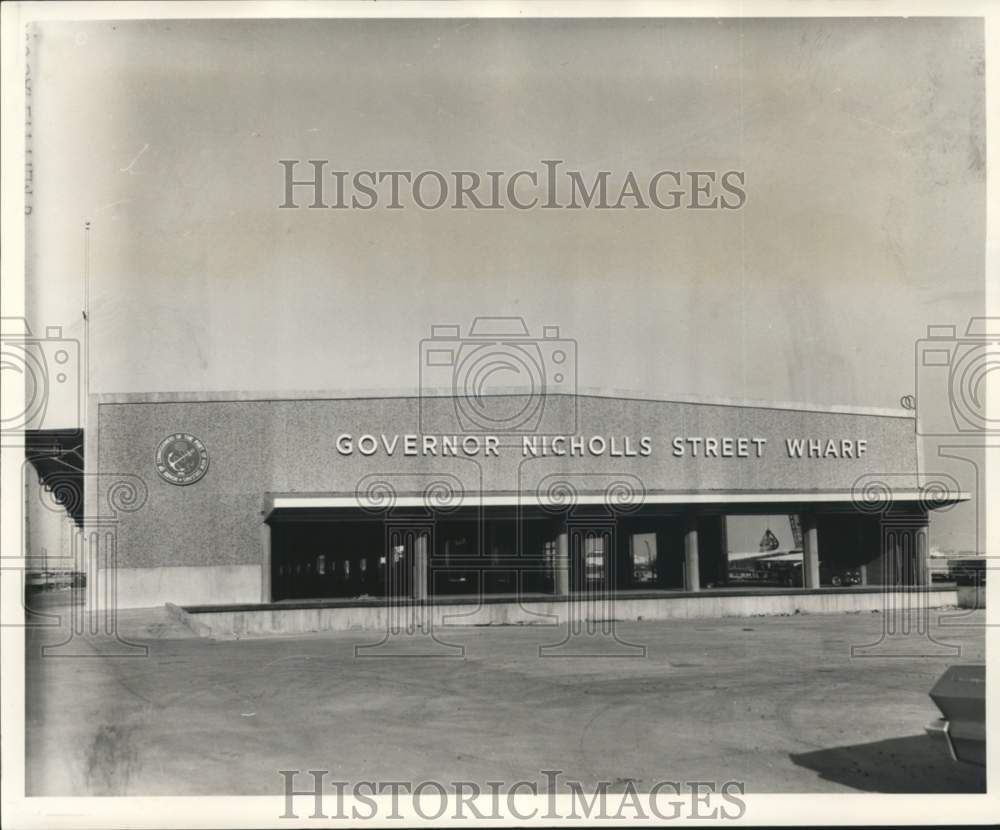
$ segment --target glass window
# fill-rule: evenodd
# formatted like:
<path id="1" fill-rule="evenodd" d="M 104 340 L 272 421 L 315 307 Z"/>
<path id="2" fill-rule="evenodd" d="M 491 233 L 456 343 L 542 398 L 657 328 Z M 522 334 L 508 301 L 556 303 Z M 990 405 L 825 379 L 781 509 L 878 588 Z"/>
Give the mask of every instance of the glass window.
<path id="1" fill-rule="evenodd" d="M 640 533 L 632 535 L 631 540 L 632 564 L 632 583 L 638 585 L 648 585 L 655 584 L 656 580 L 657 550 L 657 540 L 656 533 Z"/>
<path id="2" fill-rule="evenodd" d="M 586 535 L 584 542 L 585 576 L 588 582 L 602 581 L 604 577 L 604 537 L 597 535 Z"/>

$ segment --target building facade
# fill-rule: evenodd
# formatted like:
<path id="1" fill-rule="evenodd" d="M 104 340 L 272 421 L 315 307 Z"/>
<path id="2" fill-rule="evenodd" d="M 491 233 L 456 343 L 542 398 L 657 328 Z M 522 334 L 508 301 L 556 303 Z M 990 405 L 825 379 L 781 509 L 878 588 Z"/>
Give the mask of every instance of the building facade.
<path id="1" fill-rule="evenodd" d="M 926 583 L 929 511 L 963 498 L 960 493 L 923 482 L 918 474 L 914 421 L 909 413 L 666 401 L 597 395 L 495 396 L 487 403 L 449 396 L 354 397 L 341 395 L 149 394 L 91 396 L 85 454 L 86 522 L 106 540 L 97 566 L 113 573 L 117 606 L 250 606 L 309 602 L 354 604 L 454 602 L 463 599 L 496 603 L 562 598 L 585 592 L 663 599 L 699 592 L 809 590 Z M 746 515 L 788 515 L 802 546 L 797 562 L 756 563 L 751 571 L 727 560 L 726 519 Z"/>

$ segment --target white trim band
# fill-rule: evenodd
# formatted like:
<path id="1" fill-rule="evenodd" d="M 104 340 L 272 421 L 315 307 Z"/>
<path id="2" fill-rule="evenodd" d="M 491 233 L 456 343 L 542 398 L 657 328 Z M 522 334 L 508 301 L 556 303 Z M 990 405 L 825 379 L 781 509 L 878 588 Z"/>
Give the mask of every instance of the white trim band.
<path id="1" fill-rule="evenodd" d="M 862 496 L 849 492 L 802 493 L 789 491 L 768 493 L 673 493 L 645 494 L 637 498 L 635 504 L 716 504 L 853 503 L 865 504 Z M 360 496 L 298 495 L 273 496 L 272 509 L 311 509 L 356 508 L 374 509 L 378 506 Z M 559 499 L 543 497 L 536 493 L 526 493 L 521 495 L 481 495 L 467 494 L 445 500 L 444 507 L 448 509 L 464 506 L 522 506 L 550 508 L 560 506 Z M 893 491 L 891 502 L 911 502 L 926 501 L 936 505 L 933 493 L 916 489 Z M 433 495 L 428 499 L 422 496 L 396 496 L 391 503 L 395 507 L 422 507 L 434 502 Z M 581 494 L 572 498 L 572 505 L 602 505 L 608 502 L 606 494 Z M 970 493 L 962 492 L 949 499 L 940 501 L 941 505 L 967 501 L 971 498 Z"/>

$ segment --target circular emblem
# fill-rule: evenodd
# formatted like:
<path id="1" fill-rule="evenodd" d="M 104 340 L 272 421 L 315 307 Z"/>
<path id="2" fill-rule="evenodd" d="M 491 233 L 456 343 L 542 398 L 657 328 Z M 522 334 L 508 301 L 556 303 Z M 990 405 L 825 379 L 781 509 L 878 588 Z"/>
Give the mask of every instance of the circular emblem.
<path id="1" fill-rule="evenodd" d="M 201 479 L 207 471 L 209 462 L 207 451 L 203 443 L 195 436 L 185 433 L 175 433 L 164 438 L 156 449 L 155 462 L 158 473 L 165 480 L 176 485 L 189 485 Z"/>

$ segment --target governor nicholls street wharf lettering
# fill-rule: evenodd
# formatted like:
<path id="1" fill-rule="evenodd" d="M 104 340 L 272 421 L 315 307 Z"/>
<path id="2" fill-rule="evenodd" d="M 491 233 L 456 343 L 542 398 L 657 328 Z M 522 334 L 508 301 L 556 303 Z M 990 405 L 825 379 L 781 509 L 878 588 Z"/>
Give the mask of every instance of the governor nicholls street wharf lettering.
<path id="1" fill-rule="evenodd" d="M 336 446 L 339 454 L 347 456 L 357 453 L 363 456 L 469 456 L 498 457 L 510 438 L 496 435 L 475 435 L 361 434 L 356 437 L 351 433 L 337 435 Z M 624 458 L 647 457 L 653 455 L 656 447 L 652 436 L 559 435 L 555 436 L 521 436 L 520 453 L 523 457 L 568 456 L 572 457 L 601 456 Z M 768 439 L 760 437 L 687 437 L 678 436 L 669 441 L 670 453 L 673 457 L 711 458 L 764 458 Z M 789 459 L 862 459 L 868 451 L 868 440 L 853 438 L 786 438 L 783 449 Z"/>

